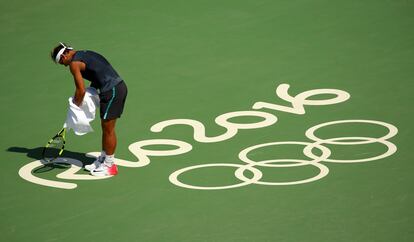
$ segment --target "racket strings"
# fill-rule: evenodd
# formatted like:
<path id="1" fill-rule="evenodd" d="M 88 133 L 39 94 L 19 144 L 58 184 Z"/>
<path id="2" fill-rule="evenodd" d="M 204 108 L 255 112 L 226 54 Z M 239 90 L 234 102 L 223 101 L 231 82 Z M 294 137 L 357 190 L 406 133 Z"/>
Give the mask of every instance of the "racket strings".
<path id="1" fill-rule="evenodd" d="M 64 141 L 63 137 L 57 136 L 59 137 L 57 137 L 53 139 L 48 143 L 48 147 L 55 148 L 61 148 L 63 147 L 65 142 Z"/>
<path id="2" fill-rule="evenodd" d="M 50 141 L 48 143 L 44 149 L 43 154 L 43 156 L 44 160 L 49 161 L 49 162 L 55 159 L 59 156 L 60 156 L 63 151 L 65 142 L 63 138 L 64 137 L 57 136 L 59 137 L 56 137 Z"/>

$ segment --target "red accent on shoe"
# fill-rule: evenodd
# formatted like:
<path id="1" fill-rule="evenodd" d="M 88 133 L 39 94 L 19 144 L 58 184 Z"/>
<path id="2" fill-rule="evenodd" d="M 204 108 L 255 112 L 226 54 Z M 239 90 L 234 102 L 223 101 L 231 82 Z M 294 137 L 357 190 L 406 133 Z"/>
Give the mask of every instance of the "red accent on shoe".
<path id="1" fill-rule="evenodd" d="M 117 164 L 114 164 L 110 167 L 108 167 L 108 171 L 109 175 L 117 175 L 118 173 L 118 169 L 116 165 Z"/>

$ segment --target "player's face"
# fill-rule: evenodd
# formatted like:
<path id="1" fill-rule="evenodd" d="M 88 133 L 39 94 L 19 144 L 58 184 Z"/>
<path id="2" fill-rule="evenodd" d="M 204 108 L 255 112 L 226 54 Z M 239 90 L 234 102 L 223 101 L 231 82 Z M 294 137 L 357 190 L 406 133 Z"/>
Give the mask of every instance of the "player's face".
<path id="1" fill-rule="evenodd" d="M 61 64 L 65 66 L 68 66 L 70 62 L 70 61 L 67 54 L 65 54 L 67 55 L 63 54 L 60 59 L 59 64 Z"/>

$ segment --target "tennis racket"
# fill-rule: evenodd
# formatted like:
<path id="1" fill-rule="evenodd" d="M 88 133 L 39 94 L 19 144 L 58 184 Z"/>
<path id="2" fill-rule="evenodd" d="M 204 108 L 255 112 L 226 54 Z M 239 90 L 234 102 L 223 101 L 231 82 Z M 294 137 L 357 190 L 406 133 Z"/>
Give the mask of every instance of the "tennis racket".
<path id="1" fill-rule="evenodd" d="M 60 156 L 63 152 L 65 145 L 66 128 L 62 128 L 52 139 L 50 139 L 44 148 L 42 152 L 42 159 L 47 162 L 51 162 Z"/>

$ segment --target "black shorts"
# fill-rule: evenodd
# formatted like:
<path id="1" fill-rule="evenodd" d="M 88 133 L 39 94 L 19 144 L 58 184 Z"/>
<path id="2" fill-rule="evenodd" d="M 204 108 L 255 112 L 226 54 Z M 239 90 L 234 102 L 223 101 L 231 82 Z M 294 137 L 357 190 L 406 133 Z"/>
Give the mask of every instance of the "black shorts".
<path id="1" fill-rule="evenodd" d="M 119 83 L 114 87 L 110 90 L 99 94 L 100 100 L 100 115 L 101 119 L 108 120 L 119 118 L 120 118 L 123 111 L 127 95 L 128 90 L 126 84 L 122 81 Z"/>

